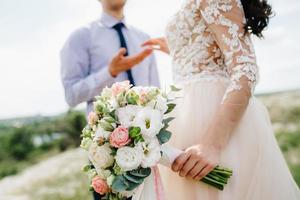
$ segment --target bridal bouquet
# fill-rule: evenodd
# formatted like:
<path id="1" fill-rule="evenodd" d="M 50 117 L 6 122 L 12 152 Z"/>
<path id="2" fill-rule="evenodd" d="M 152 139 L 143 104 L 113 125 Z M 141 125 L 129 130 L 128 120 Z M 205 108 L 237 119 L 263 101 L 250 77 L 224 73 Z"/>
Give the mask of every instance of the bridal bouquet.
<path id="1" fill-rule="evenodd" d="M 151 171 L 151 167 L 156 166 L 161 159 L 162 155 L 161 150 L 161 145 L 170 139 L 171 133 L 167 131 L 168 123 L 174 118 L 168 118 L 165 116 L 174 109 L 175 105 L 167 94 L 155 87 L 131 87 L 128 81 L 116 83 L 110 88 L 105 88 L 102 92 L 100 96 L 96 97 L 94 104 L 94 112 L 91 112 L 88 117 L 88 125 L 83 129 L 81 147 L 88 151 L 89 157 L 92 164 L 85 166 L 83 170 L 88 173 L 91 179 L 91 189 L 104 196 L 103 199 L 115 200 L 124 199 L 133 196 L 137 187 L 143 183 L 144 179 L 150 175 Z M 169 94 L 178 90 L 178 89 L 172 86 Z"/>
<path id="2" fill-rule="evenodd" d="M 169 93 L 163 92 L 159 89 L 155 87 L 132 87 L 128 81 L 115 83 L 111 88 L 105 88 L 94 103 L 94 112 L 89 113 L 88 120 L 88 124 L 84 129 L 82 133 L 82 138 L 81 147 L 87 151 L 92 164 L 84 167 L 83 170 L 88 173 L 91 180 L 91 189 L 104 196 L 103 199 L 114 200 L 120 200 L 125 199 L 134 195 L 137 189 L 151 173 L 151 167 L 155 166 L 159 163 L 170 166 L 173 162 L 183 151 L 163 145 L 171 139 L 171 133 L 167 129 L 170 123 L 174 118 L 167 116 L 175 107 L 173 94 L 180 90 L 172 85 Z M 232 174 L 231 170 L 216 167 L 211 173 L 201 180 L 221 190 L 223 189 Z"/>

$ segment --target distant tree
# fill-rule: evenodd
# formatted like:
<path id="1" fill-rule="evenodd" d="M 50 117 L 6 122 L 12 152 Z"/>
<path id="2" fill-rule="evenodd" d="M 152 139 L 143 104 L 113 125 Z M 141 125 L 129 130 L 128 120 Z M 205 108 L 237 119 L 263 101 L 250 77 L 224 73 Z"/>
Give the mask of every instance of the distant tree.
<path id="1" fill-rule="evenodd" d="M 86 126 L 86 119 L 85 114 L 79 111 L 69 110 L 62 121 L 60 123 L 61 126 L 60 131 L 65 132 L 63 133 L 67 134 L 67 138 L 69 139 L 73 142 L 75 146 L 79 146 L 80 144 L 81 139 L 80 137 L 82 129 Z M 68 144 L 70 142 L 69 140 Z"/>
<path id="2" fill-rule="evenodd" d="M 13 134 L 10 134 L 7 142 L 9 147 L 8 150 L 11 155 L 16 159 L 18 160 L 22 160 L 26 159 L 28 155 L 34 148 L 32 133 L 25 128 L 26 127 L 23 127 L 19 128 L 15 128 L 12 133 Z"/>

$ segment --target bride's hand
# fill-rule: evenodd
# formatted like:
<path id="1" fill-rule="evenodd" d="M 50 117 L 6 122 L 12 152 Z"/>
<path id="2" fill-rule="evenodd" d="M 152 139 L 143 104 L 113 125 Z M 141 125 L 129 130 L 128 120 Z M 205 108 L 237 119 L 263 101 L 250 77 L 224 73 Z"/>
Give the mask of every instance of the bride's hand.
<path id="1" fill-rule="evenodd" d="M 200 180 L 204 177 L 215 168 L 218 164 L 220 160 L 220 156 L 221 152 L 220 148 L 214 146 L 212 145 L 201 144 L 193 146 L 192 146 L 186 149 L 184 153 L 179 156 L 174 162 L 172 166 L 172 170 L 176 172 L 179 172 L 180 177 L 187 177 L 192 178 L 196 180 Z"/>
<path id="2" fill-rule="evenodd" d="M 165 38 L 153 38 L 155 39 L 150 39 L 143 43 L 142 46 L 143 47 L 147 46 L 151 46 L 154 50 L 159 50 L 167 54 L 171 53 L 170 52 L 168 47 L 167 42 Z"/>

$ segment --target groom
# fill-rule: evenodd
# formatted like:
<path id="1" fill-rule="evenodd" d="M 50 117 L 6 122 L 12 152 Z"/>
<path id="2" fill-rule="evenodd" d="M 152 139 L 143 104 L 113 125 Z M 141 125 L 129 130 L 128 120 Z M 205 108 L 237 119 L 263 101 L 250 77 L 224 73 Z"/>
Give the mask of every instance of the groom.
<path id="1" fill-rule="evenodd" d="M 95 96 L 100 94 L 103 88 L 107 86 L 111 86 L 114 82 L 128 80 L 134 85 L 148 86 L 150 85 L 159 87 L 159 81 L 155 57 L 151 49 L 142 49 L 141 44 L 150 38 L 148 35 L 128 25 L 124 19 L 124 7 L 127 0 L 100 0 L 103 10 L 102 16 L 97 20 L 84 27 L 77 30 L 72 34 L 64 46 L 61 52 L 61 72 L 62 80 L 65 91 L 65 97 L 69 106 L 73 107 L 83 102 L 87 102 L 87 114 L 93 109 L 92 103 Z M 94 193 L 95 200 L 101 199 L 99 194 Z"/>
<path id="2" fill-rule="evenodd" d="M 133 85 L 148 86 L 159 86 L 159 80 L 155 58 L 151 49 L 142 49 L 141 44 L 150 38 L 148 35 L 131 26 L 128 25 L 124 18 L 124 7 L 127 0 L 100 0 L 103 10 L 101 18 L 73 32 L 61 51 L 61 75 L 63 84 L 65 91 L 65 98 L 69 106 L 73 107 L 83 102 L 87 102 L 87 113 L 92 110 L 92 103 L 95 96 L 99 95 L 103 88 L 107 86 L 111 86 L 114 82 L 129 80 Z"/>

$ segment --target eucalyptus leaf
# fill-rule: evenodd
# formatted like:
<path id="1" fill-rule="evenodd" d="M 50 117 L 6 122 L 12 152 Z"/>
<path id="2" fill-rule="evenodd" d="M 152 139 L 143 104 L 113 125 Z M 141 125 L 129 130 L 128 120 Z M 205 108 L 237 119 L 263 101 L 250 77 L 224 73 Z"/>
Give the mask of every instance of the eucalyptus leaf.
<path id="1" fill-rule="evenodd" d="M 123 175 L 125 179 L 129 181 L 129 183 L 132 182 L 137 184 L 141 184 L 144 180 L 144 178 L 139 177 L 131 175 L 128 173 L 129 174 L 125 174 Z"/>
<path id="2" fill-rule="evenodd" d="M 163 144 L 169 141 L 172 135 L 172 134 L 171 132 L 164 129 L 162 129 L 157 136 L 158 140 L 159 140 L 160 144 Z"/>
<path id="3" fill-rule="evenodd" d="M 112 188 L 114 191 L 121 192 L 127 190 L 128 186 L 129 188 L 129 184 L 128 182 L 125 178 L 124 176 L 120 175 L 118 176 L 116 176 L 112 184 Z"/>
<path id="4" fill-rule="evenodd" d="M 134 170 L 133 170 L 127 173 L 131 173 L 129 174 L 139 177 L 144 177 L 142 178 L 148 177 L 151 173 L 151 169 L 149 168 L 142 168 Z"/>

